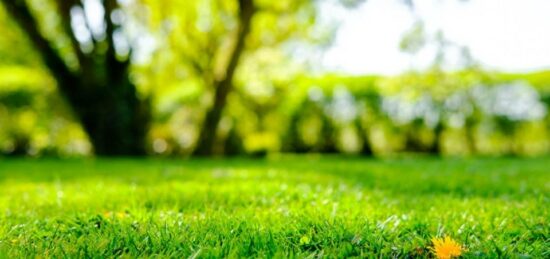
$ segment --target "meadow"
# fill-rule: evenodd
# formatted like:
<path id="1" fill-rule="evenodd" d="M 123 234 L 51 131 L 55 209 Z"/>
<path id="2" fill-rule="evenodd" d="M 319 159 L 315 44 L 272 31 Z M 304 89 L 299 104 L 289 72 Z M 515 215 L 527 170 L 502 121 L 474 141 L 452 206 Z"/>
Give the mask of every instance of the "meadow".
<path id="1" fill-rule="evenodd" d="M 146 159 L 0 159 L 0 256 L 7 257 L 170 257 L 208 258 L 215 257 L 288 257 L 309 258 L 320 257 L 433 257 L 432 237 L 451 237 L 463 247 L 463 257 L 487 257 L 550 258 L 549 224 L 550 158 L 482 158 L 446 159 L 422 157 L 376 160 L 367 158 L 311 155 L 274 157 L 263 159 L 203 159 L 181 160 Z"/>

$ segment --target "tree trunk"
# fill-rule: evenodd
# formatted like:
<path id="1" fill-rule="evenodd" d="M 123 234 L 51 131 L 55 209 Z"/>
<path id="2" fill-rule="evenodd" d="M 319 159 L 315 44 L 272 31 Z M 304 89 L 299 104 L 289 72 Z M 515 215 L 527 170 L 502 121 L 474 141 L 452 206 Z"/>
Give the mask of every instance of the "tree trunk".
<path id="1" fill-rule="evenodd" d="M 217 91 L 215 91 L 214 102 L 213 106 L 208 110 L 206 115 L 198 141 L 198 145 L 194 153 L 195 155 L 202 156 L 213 155 L 217 138 L 217 129 L 222 116 L 222 113 L 227 101 L 227 97 L 232 87 L 230 82 L 224 80 L 223 84 L 219 84 L 217 87 Z"/>
<path id="2" fill-rule="evenodd" d="M 145 140 L 150 119 L 149 102 L 140 100 L 137 95 L 135 87 L 129 79 L 129 57 L 122 61 L 117 59 L 113 38 L 115 26 L 110 19 L 111 14 L 117 7 L 117 0 L 104 0 L 106 33 L 107 53 L 95 52 L 88 54 L 83 53 L 71 29 L 70 11 L 73 6 L 81 5 L 80 1 L 67 0 L 59 1 L 59 15 L 61 16 L 65 31 L 71 39 L 71 43 L 79 62 L 79 71 L 73 71 L 67 66 L 62 58 L 41 33 L 37 21 L 24 0 L 0 0 L 8 12 L 19 25 L 35 48 L 56 81 L 59 89 L 70 105 L 74 113 L 81 122 L 93 146 L 95 154 L 103 156 L 134 155 L 145 155 Z"/>
<path id="3" fill-rule="evenodd" d="M 130 83 L 118 82 L 108 82 L 108 85 L 94 85 L 88 88 L 87 93 L 81 92 L 75 96 L 67 96 L 70 104 L 81 121 L 84 129 L 87 133 L 92 144 L 96 155 L 103 156 L 132 156 L 145 155 L 145 141 L 150 119 L 150 115 L 148 102 L 144 102 L 138 99 L 134 86 Z"/>
<path id="4" fill-rule="evenodd" d="M 197 145 L 193 155 L 202 156 L 206 156 L 214 154 L 216 145 L 217 137 L 216 135 L 219 123 L 222 117 L 222 114 L 227 102 L 227 98 L 233 87 L 233 78 L 238 65 L 245 47 L 245 41 L 251 29 L 251 21 L 256 11 L 253 0 L 239 0 L 239 22 L 234 49 L 230 55 L 229 62 L 227 66 L 225 76 L 214 84 L 214 98 L 213 105 L 207 110 L 204 122 L 198 138 Z"/>
<path id="5" fill-rule="evenodd" d="M 442 136 L 444 128 L 443 122 L 439 122 L 433 130 L 434 134 L 434 140 L 431 146 L 428 151 L 429 154 L 436 155 L 443 155 L 442 152 Z"/>
<path id="6" fill-rule="evenodd" d="M 354 121 L 354 123 L 356 126 L 359 133 L 359 137 L 363 143 L 363 146 L 360 153 L 367 156 L 372 156 L 373 152 L 369 138 L 369 130 L 367 125 L 362 120 L 360 116 L 359 118 Z"/>

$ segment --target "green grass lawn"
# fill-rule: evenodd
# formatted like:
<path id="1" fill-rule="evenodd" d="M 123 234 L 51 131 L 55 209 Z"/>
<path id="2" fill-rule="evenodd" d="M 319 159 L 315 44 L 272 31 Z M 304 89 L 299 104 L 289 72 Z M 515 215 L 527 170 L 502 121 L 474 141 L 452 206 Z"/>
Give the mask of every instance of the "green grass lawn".
<path id="1" fill-rule="evenodd" d="M 234 159 L 220 160 L 0 160 L 0 256 L 5 257 L 104 257 L 121 256 L 138 257 L 158 255 L 180 257 L 380 257 L 432 257 L 431 237 L 450 236 L 467 249 L 463 255 L 467 257 L 521 257 L 550 258 L 550 159 L 452 159 L 418 158 L 383 160 L 313 156 L 305 157 L 298 156 L 258 160 Z"/>

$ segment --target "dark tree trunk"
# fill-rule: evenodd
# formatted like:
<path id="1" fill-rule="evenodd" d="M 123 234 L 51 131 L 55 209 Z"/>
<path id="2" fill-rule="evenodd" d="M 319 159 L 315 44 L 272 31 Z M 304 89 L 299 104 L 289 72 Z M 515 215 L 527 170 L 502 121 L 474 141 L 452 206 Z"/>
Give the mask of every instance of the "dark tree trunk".
<path id="1" fill-rule="evenodd" d="M 363 145 L 360 154 L 368 156 L 372 156 L 373 152 L 369 138 L 369 133 L 368 126 L 363 122 L 361 118 L 359 118 L 354 121 L 354 123 L 356 126 L 359 133 L 359 137 L 363 143 Z"/>
<path id="2" fill-rule="evenodd" d="M 150 118 L 149 108 L 146 102 L 139 100 L 133 85 L 128 82 L 121 82 L 111 81 L 104 85 L 93 84 L 95 85 L 88 87 L 77 95 L 67 97 L 76 114 L 80 119 L 84 129 L 87 133 L 94 149 L 95 154 L 102 156 L 116 156 L 121 155 L 128 156 L 145 155 L 145 141 Z"/>
<path id="3" fill-rule="evenodd" d="M 467 143 L 465 144 L 467 144 L 470 154 L 474 154 L 478 151 L 477 149 L 476 136 L 475 138 L 476 132 L 475 123 L 472 121 L 467 119 L 465 125 L 465 129 L 464 127 Z"/>
<path id="4" fill-rule="evenodd" d="M 256 11 L 253 0 L 239 0 L 239 26 L 237 32 L 235 46 L 230 56 L 225 75 L 222 79 L 215 82 L 214 89 L 214 98 L 213 105 L 207 111 L 201 132 L 199 134 L 197 145 L 193 155 L 206 156 L 214 154 L 217 138 L 217 131 L 219 123 L 222 117 L 222 114 L 227 102 L 227 98 L 233 87 L 233 78 L 245 47 L 245 41 L 251 29 L 251 21 Z"/>
<path id="5" fill-rule="evenodd" d="M 63 23 L 64 30 L 71 39 L 72 46 L 79 62 L 79 68 L 76 72 L 71 70 L 46 38 L 40 32 L 37 20 L 33 17 L 29 8 L 24 0 L 0 0 L 9 13 L 28 37 L 56 81 L 61 94 L 66 98 L 74 113 L 81 122 L 94 148 L 95 154 L 103 156 L 134 155 L 145 155 L 145 140 L 150 119 L 149 101 L 140 100 L 137 94 L 136 89 L 129 79 L 129 58 L 122 60 L 117 59 L 113 38 L 115 26 L 110 19 L 111 13 L 118 7 L 116 0 L 104 0 L 106 30 L 105 35 L 108 50 L 102 53 L 95 50 L 90 54 L 86 54 L 81 51 L 79 44 L 71 30 L 70 21 L 70 11 L 73 6 L 81 6 L 80 1 L 70 0 L 58 1 L 59 14 Z"/>
<path id="6" fill-rule="evenodd" d="M 213 155 L 217 138 L 217 129 L 222 116 L 222 113 L 227 101 L 227 97 L 232 87 L 229 81 L 225 80 L 225 81 L 217 85 L 214 98 L 214 103 L 211 108 L 207 111 L 205 119 L 198 139 L 198 143 L 197 147 L 194 152 L 195 155 L 202 156 Z"/>
<path id="7" fill-rule="evenodd" d="M 429 154 L 438 155 L 442 155 L 442 146 L 441 148 L 442 135 L 444 128 L 443 124 L 440 121 L 433 130 L 434 132 L 434 140 L 431 146 L 428 151 Z"/>

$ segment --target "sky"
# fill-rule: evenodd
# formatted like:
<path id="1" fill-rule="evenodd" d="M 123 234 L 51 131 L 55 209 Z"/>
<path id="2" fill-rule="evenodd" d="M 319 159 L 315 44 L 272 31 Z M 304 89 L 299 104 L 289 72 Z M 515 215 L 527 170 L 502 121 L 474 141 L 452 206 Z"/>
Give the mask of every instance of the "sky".
<path id="1" fill-rule="evenodd" d="M 396 74 L 412 69 L 426 68 L 433 60 L 436 48 L 430 45 L 415 55 L 410 55 L 399 50 L 399 44 L 404 33 L 410 30 L 417 19 L 421 19 L 424 23 L 428 35 L 434 35 L 438 31 L 442 31 L 447 39 L 457 45 L 467 47 L 475 60 L 486 68 L 512 72 L 527 72 L 550 68 L 550 0 L 471 0 L 467 1 L 451 0 L 414 0 L 414 9 L 410 9 L 399 0 L 368 0 L 360 6 L 353 9 L 346 9 L 333 2 L 324 3 L 321 8 L 321 16 L 340 23 L 333 45 L 324 52 L 321 63 L 324 70 L 353 74 Z M 459 68 L 459 57 L 453 61 L 452 56 L 446 68 L 453 69 Z"/>

